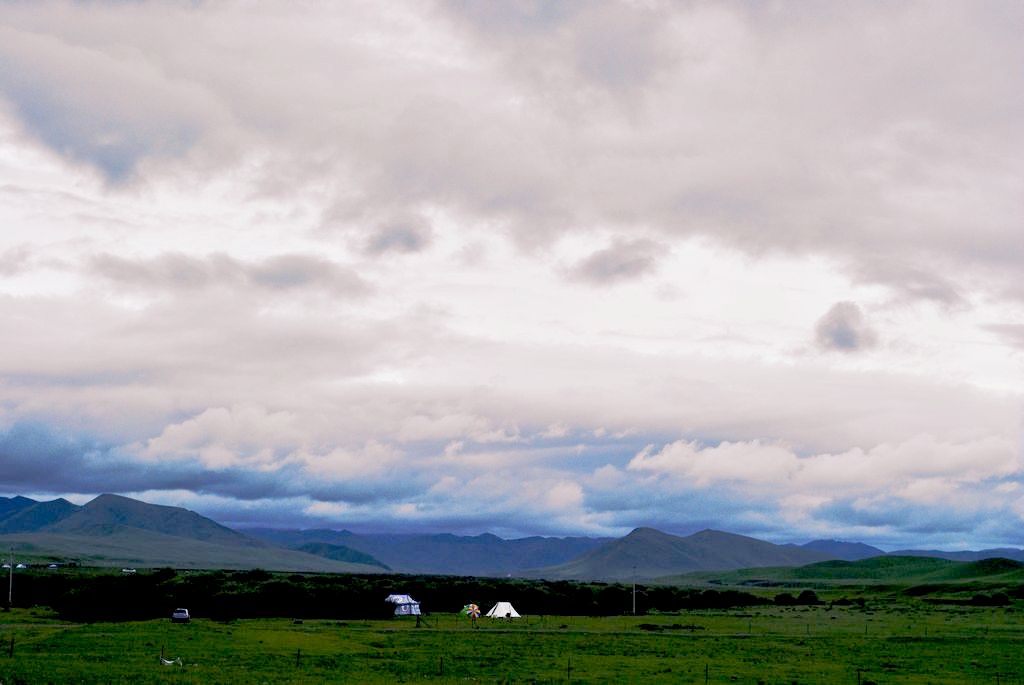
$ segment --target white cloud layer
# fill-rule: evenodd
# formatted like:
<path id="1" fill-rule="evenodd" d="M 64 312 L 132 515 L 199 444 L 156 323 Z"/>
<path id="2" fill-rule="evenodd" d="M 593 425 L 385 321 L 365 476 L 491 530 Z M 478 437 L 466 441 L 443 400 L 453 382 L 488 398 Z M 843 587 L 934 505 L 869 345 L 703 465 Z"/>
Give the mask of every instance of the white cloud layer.
<path id="1" fill-rule="evenodd" d="M 994 1 L 812 6 L 735 3 L 346 3 L 328 6 L 53 2 L 5 4 L 0 21 L 0 320 L 11 334 L 0 337 L 0 489 L 80 495 L 111 490 L 187 505 L 238 523 L 264 513 L 279 523 L 525 533 L 620 533 L 643 523 L 681 532 L 706 525 L 782 539 L 840 535 L 893 545 L 1021 544 L 1023 336 L 1024 94 L 1017 81 L 1024 59 L 1020 4 Z"/>

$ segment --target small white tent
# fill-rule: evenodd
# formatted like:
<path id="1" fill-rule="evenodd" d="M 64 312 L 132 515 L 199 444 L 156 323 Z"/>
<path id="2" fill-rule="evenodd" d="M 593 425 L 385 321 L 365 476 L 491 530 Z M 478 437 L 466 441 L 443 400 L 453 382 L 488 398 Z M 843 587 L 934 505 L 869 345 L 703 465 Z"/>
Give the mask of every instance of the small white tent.
<path id="1" fill-rule="evenodd" d="M 385 601 L 395 605 L 394 615 L 421 615 L 420 603 L 412 598 L 408 595 L 400 595 L 392 594 L 387 597 Z"/>
<path id="2" fill-rule="evenodd" d="M 509 602 L 501 601 L 497 603 L 487 612 L 486 616 L 493 618 L 519 618 L 520 614 L 515 609 Z"/>

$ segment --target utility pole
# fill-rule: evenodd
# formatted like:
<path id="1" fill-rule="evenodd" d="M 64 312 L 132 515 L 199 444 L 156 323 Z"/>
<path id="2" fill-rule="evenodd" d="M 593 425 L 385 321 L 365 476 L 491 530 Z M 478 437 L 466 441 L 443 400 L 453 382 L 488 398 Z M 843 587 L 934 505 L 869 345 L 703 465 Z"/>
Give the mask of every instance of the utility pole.
<path id="1" fill-rule="evenodd" d="M 10 549 L 9 576 L 9 590 L 7 606 L 9 609 L 13 607 L 12 601 L 13 593 L 13 575 L 14 565 L 13 546 Z"/>
<path id="2" fill-rule="evenodd" d="M 636 567 L 634 564 L 633 569 L 633 573 L 632 596 L 632 613 L 635 617 L 636 613 Z"/>

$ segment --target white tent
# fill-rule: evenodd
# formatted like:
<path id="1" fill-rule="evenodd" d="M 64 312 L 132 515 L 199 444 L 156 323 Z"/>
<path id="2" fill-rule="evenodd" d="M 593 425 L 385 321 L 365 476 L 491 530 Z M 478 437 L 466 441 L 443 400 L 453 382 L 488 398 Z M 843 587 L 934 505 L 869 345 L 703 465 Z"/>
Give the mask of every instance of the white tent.
<path id="1" fill-rule="evenodd" d="M 420 603 L 412 598 L 408 595 L 400 595 L 392 594 L 387 597 L 385 601 L 391 603 L 395 604 L 394 615 L 421 615 Z"/>
<path id="2" fill-rule="evenodd" d="M 493 618 L 519 618 L 520 614 L 515 609 L 509 602 L 501 601 L 497 603 L 487 612 L 486 616 Z"/>

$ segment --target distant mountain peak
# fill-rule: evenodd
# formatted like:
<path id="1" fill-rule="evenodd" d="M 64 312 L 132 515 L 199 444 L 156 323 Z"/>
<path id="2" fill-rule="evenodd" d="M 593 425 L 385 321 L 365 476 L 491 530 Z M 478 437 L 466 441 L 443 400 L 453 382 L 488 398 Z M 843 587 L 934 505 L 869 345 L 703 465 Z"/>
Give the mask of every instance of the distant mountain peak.
<path id="1" fill-rule="evenodd" d="M 91 505 L 124 504 L 148 504 L 148 506 L 160 506 L 150 504 L 121 495 L 110 493 L 103 493 L 88 502 L 86 506 Z"/>
<path id="2" fill-rule="evenodd" d="M 259 545 L 263 544 L 240 533 L 189 510 L 179 507 L 151 504 L 120 495 L 106 493 L 98 496 L 70 515 L 48 527 L 49 531 L 103 536 L 108 535 L 119 527 L 139 529 L 179 537 L 231 545 Z"/>
<path id="3" fill-rule="evenodd" d="M 5 508 L 4 512 L 0 516 L 0 534 L 34 532 L 58 523 L 76 513 L 81 508 L 62 498 L 40 502 L 26 498 L 13 498 L 6 502 L 14 504 Z"/>
<path id="4" fill-rule="evenodd" d="M 824 560 L 827 556 L 815 551 L 783 546 L 741 535 L 706 529 L 685 537 L 680 537 L 649 527 L 641 527 L 622 538 L 610 541 L 565 564 L 538 570 L 534 575 L 550 578 L 621 580 L 632 578 L 654 578 L 701 570 L 721 570 L 763 566 L 794 566 Z"/>

